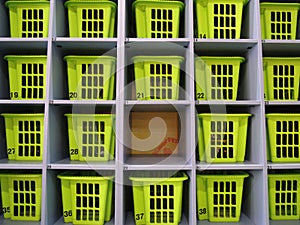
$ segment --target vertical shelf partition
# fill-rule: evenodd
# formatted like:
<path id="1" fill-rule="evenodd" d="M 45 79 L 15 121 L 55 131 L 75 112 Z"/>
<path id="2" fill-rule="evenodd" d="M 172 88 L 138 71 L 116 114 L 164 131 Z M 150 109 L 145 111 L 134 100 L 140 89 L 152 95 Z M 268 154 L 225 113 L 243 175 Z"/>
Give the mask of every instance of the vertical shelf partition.
<path id="1" fill-rule="evenodd" d="M 197 220 L 196 174 L 207 169 L 214 172 L 223 170 L 234 171 L 239 170 L 247 172 L 250 176 L 245 180 L 241 221 L 236 225 L 277 225 L 279 222 L 269 220 L 268 204 L 268 169 L 300 169 L 300 163 L 272 163 L 267 161 L 265 114 L 272 112 L 282 112 L 287 105 L 298 111 L 299 102 L 280 102 L 264 101 L 264 94 L 262 56 L 299 56 L 300 41 L 266 41 L 261 39 L 260 22 L 260 0 L 250 0 L 244 8 L 241 39 L 200 39 L 196 37 L 196 23 L 195 2 L 191 0 L 180 0 L 186 5 L 180 19 L 181 25 L 179 38 L 157 39 L 137 38 L 132 6 L 133 0 L 113 0 L 117 5 L 115 38 L 69 38 L 68 13 L 64 6 L 65 0 L 50 0 L 49 38 L 10 38 L 8 10 L 2 0 L 0 4 L 0 82 L 2 86 L 0 90 L 0 113 L 9 112 L 39 112 L 45 114 L 45 125 L 44 134 L 45 140 L 43 161 L 39 162 L 7 161 L 4 120 L 0 117 L 0 170 L 37 170 L 42 172 L 42 203 L 41 222 L 24 222 L 14 221 L 0 217 L 0 224 L 7 225 L 29 224 L 34 225 L 64 225 L 60 181 L 56 176 L 62 172 L 72 170 L 113 171 L 115 181 L 113 197 L 113 211 L 112 220 L 105 225 L 134 225 L 134 209 L 131 183 L 129 179 L 130 174 L 136 171 L 177 170 L 186 172 L 189 179 L 184 183 L 183 208 L 181 225 L 214 225 L 215 223 Z M 214 164 L 198 161 L 197 114 L 210 112 L 250 113 L 245 163 Z M 64 114 L 74 112 L 104 113 L 109 112 L 116 114 L 116 138 L 115 157 L 113 161 L 94 163 L 69 161 L 67 126 L 67 121 Z M 132 157 L 127 144 L 130 140 L 129 116 L 132 111 L 148 112 L 153 111 L 178 112 L 180 117 L 181 131 L 178 155 L 155 157 Z M 67 55 L 103 55 L 116 56 L 116 99 L 107 101 L 69 100 L 66 62 L 62 59 Z M 179 100 L 165 101 L 137 101 L 134 97 L 134 82 L 132 57 L 140 55 L 165 55 L 163 54 L 184 56 L 181 74 L 181 87 Z M 238 96 L 237 101 L 195 101 L 194 73 L 194 58 L 198 56 L 241 56 L 246 59 L 241 68 Z M 6 54 L 47 54 L 47 84 L 45 101 L 24 101 L 10 100 L 7 63 L 3 58 Z M 287 221 L 286 225 L 293 225 L 299 222 Z M 288 2 L 300 2 L 297 0 Z"/>

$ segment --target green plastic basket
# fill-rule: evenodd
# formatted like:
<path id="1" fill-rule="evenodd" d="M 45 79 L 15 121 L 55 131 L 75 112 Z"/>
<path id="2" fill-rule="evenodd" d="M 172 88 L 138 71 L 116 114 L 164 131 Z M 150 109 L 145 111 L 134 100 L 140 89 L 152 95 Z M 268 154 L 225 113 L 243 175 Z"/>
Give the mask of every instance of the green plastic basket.
<path id="1" fill-rule="evenodd" d="M 246 144 L 248 124 L 248 119 L 252 114 L 198 114 L 198 137 L 199 141 L 198 144 L 200 160 L 212 163 L 222 163 L 243 162 L 245 157 Z"/>
<path id="2" fill-rule="evenodd" d="M 273 3 L 266 2 L 260 3 L 261 31 L 262 35 L 262 39 L 285 40 L 296 40 L 297 21 L 298 11 L 300 8 L 300 4 L 296 3 Z"/>
<path id="3" fill-rule="evenodd" d="M 132 58 L 134 65 L 135 80 L 136 90 L 136 99 L 141 100 L 177 100 L 179 97 L 180 66 L 184 59 L 183 57 L 177 56 L 137 56 Z"/>
<path id="4" fill-rule="evenodd" d="M 268 141 L 270 153 L 271 158 L 269 159 L 273 162 L 300 162 L 300 114 L 266 114 L 267 121 Z"/>
<path id="5" fill-rule="evenodd" d="M 70 37 L 93 38 L 109 38 L 114 37 L 116 14 L 117 5 L 113 2 L 108 0 L 94 1 L 87 1 L 70 0 L 65 3 L 65 5 L 68 9 L 69 29 Z"/>
<path id="6" fill-rule="evenodd" d="M 111 219 L 112 209 L 113 178 L 114 177 L 110 175 L 106 176 L 102 176 L 93 171 L 82 171 L 79 173 L 74 171 L 72 172 L 66 172 L 57 176 L 61 181 L 62 198 L 63 206 L 63 214 L 65 223 L 81 224 L 85 225 L 90 224 L 99 225 L 103 225 L 104 221 L 108 221 Z M 106 173 L 100 172 L 104 175 Z"/>
<path id="7" fill-rule="evenodd" d="M 32 56 L 24 55 L 20 56 L 14 55 L 8 55 L 4 57 L 8 62 L 9 81 L 10 89 L 10 98 L 13 100 L 41 100 L 45 99 L 46 91 L 46 74 L 47 70 L 46 66 L 47 56 Z"/>
<path id="8" fill-rule="evenodd" d="M 264 79 L 265 99 L 268 100 L 287 100 L 289 101 L 298 99 L 299 91 L 300 58 L 292 57 L 264 57 L 263 60 Z"/>
<path id="9" fill-rule="evenodd" d="M 269 194 L 269 215 L 270 219 L 275 220 L 300 220 L 300 171 L 296 172 L 292 172 L 279 174 L 268 174 Z"/>
<path id="10" fill-rule="evenodd" d="M 44 114 L 9 114 L 5 113 L 1 116 L 4 116 L 5 122 L 6 136 L 7 148 L 8 160 L 27 160 L 42 161 L 43 156 L 44 140 Z"/>
<path id="11" fill-rule="evenodd" d="M 177 225 L 181 220 L 182 203 L 183 181 L 188 179 L 187 175 L 182 172 L 176 173 L 172 171 L 149 171 L 145 172 L 141 172 L 134 174 L 129 178 L 132 180 L 133 188 L 133 192 L 135 220 L 136 225 L 166 224 L 171 225 L 169 224 Z"/>
<path id="12" fill-rule="evenodd" d="M 197 57 L 195 60 L 196 99 L 201 100 L 236 100 L 237 96 L 239 78 L 240 64 L 246 60 L 242 57 L 210 57 Z"/>
<path id="13" fill-rule="evenodd" d="M 2 211 L 5 219 L 17 220 L 26 221 L 39 221 L 41 218 L 41 203 L 42 181 L 42 174 L 19 174 L 9 173 L 7 174 L 0 174 L 1 187 L 2 207 Z"/>
<path id="14" fill-rule="evenodd" d="M 70 100 L 112 100 L 114 96 L 115 76 L 116 58 L 109 56 L 67 56 L 63 58 L 67 61 L 68 78 L 69 92 L 69 96 Z"/>
<path id="15" fill-rule="evenodd" d="M 68 124 L 69 144 L 70 160 L 89 161 L 104 161 L 113 160 L 114 158 L 115 136 L 113 127 L 115 115 L 107 114 L 64 114 L 67 116 Z"/>
<path id="16" fill-rule="evenodd" d="M 241 209 L 243 190 L 244 179 L 250 175 L 244 172 L 234 172 L 230 173 L 226 172 L 220 172 L 214 174 L 197 174 L 197 212 L 199 220 L 208 220 L 211 222 L 238 222 L 240 219 Z"/>
<path id="17" fill-rule="evenodd" d="M 50 5 L 49 1 L 41 1 L 34 0 L 30 1 L 6 1 L 5 4 L 9 9 L 10 25 L 10 29 L 11 37 L 16 38 L 44 38 L 48 36 L 49 16 Z"/>
<path id="18" fill-rule="evenodd" d="M 133 4 L 133 9 L 135 13 L 136 29 L 138 38 L 179 38 L 180 19 L 180 15 L 184 8 L 184 3 L 179 1 L 161 0 L 136 0 Z"/>
<path id="19" fill-rule="evenodd" d="M 228 39 L 240 39 L 242 19 L 243 7 L 249 0 L 196 0 L 196 9 L 198 29 L 197 30 L 197 38 L 205 38 Z"/>

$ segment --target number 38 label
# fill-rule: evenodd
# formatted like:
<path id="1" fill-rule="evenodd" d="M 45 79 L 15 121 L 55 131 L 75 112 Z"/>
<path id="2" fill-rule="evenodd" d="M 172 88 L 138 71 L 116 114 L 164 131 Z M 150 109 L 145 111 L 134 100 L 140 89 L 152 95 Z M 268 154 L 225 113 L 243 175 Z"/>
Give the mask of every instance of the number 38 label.
<path id="1" fill-rule="evenodd" d="M 203 208 L 199 209 L 199 215 L 205 215 L 207 212 L 206 208 Z"/>

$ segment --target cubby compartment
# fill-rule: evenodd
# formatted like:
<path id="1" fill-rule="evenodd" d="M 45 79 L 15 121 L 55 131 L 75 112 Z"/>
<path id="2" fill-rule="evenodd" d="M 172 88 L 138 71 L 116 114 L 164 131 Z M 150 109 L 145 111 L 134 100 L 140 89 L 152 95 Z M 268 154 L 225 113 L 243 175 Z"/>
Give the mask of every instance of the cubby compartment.
<path id="1" fill-rule="evenodd" d="M 235 101 L 244 100 L 259 100 L 261 97 L 260 88 L 261 84 L 260 75 L 260 71 L 258 65 L 259 52 L 258 45 L 249 43 L 244 45 L 240 45 L 234 44 L 229 48 L 219 43 L 214 44 L 212 43 L 204 43 L 199 42 L 195 44 L 195 98 L 199 100 L 237 100 Z M 233 65 L 233 60 L 241 59 L 239 70 L 235 71 L 234 65 L 238 67 L 237 62 Z M 203 65 L 207 65 L 207 73 L 203 73 L 201 66 Z M 212 61 L 206 64 L 206 59 L 211 60 L 214 56 L 216 60 L 215 65 Z M 235 90 L 236 92 L 236 99 L 232 99 Z M 232 69 L 229 69 L 231 65 Z"/>
<path id="2" fill-rule="evenodd" d="M 257 224 L 263 224 L 267 223 L 264 217 L 264 213 L 266 213 L 267 202 L 261 201 L 267 199 L 267 195 L 263 191 L 266 187 L 266 183 L 264 180 L 264 175 L 262 170 L 245 170 L 241 171 L 223 169 L 222 171 L 214 170 L 197 171 L 197 216 L 202 220 L 197 220 L 198 225 L 203 224 L 207 225 L 218 224 L 228 224 L 226 223 L 244 225 L 248 224 L 252 225 Z M 238 220 L 238 207 L 240 207 L 240 217 Z M 234 219 L 239 222 L 229 222 L 229 220 L 233 221 Z M 259 201 L 260 205 L 256 205 L 257 201 Z M 238 206 L 240 200 L 241 205 Z M 234 176 L 235 173 L 238 176 Z"/>
<path id="3" fill-rule="evenodd" d="M 187 0 L 179 0 L 174 2 L 174 3 L 166 1 L 162 2 L 158 2 L 150 0 L 137 2 L 135 3 L 136 0 L 130 0 L 126 2 L 126 9 L 125 7 L 126 15 L 126 28 L 125 33 L 127 38 L 166 38 L 170 39 L 177 38 L 185 38 L 189 36 L 189 22 L 190 9 L 189 5 L 191 3 Z M 138 11 L 136 15 L 136 10 Z"/>
<path id="4" fill-rule="evenodd" d="M 69 14 L 68 9 L 65 5 L 68 0 L 58 1 L 60 0 L 55 0 L 55 9 L 54 11 L 56 19 L 54 24 L 54 28 L 53 32 L 55 37 L 62 37 L 85 38 L 113 38 L 117 37 L 118 16 L 118 12 L 119 8 L 117 0 L 110 0 L 111 3 L 98 4 L 94 5 L 89 5 L 88 1 L 80 3 L 68 3 L 71 13 L 72 22 L 70 24 L 69 18 Z M 114 19 L 107 16 L 109 15 L 114 15 Z M 72 26 L 72 32 L 70 32 L 69 26 Z"/>
<path id="5" fill-rule="evenodd" d="M 49 136 L 50 140 L 50 163 L 56 164 L 53 166 L 66 165 L 68 164 L 76 166 L 81 164 L 86 165 L 114 165 L 115 143 L 115 111 L 112 106 L 106 106 L 106 107 L 94 105 L 71 105 L 66 104 L 64 105 L 51 105 L 49 111 L 50 131 Z M 107 120 L 105 122 L 96 116 L 101 115 L 106 116 Z"/>
<path id="6" fill-rule="evenodd" d="M 1 2 L 0 7 L 1 23 L 1 26 L 2 28 L 0 32 L 0 37 L 10 37 L 10 24 L 9 13 L 9 9 L 5 6 L 5 2 L 3 2 L 5 1 Z"/>
<path id="7" fill-rule="evenodd" d="M 152 170 L 148 171 L 142 170 L 137 171 L 133 170 L 134 171 L 128 171 L 124 173 L 124 194 L 126 203 L 125 212 L 125 224 L 149 224 L 153 223 L 164 224 L 178 224 L 183 225 L 190 224 L 189 212 L 191 204 L 189 197 L 191 192 L 191 171 L 177 170 L 179 171 L 167 170 Z"/>
<path id="8" fill-rule="evenodd" d="M 115 98 L 116 72 L 116 57 L 117 51 L 114 47 L 113 43 L 109 46 L 103 43 L 75 42 L 61 42 L 57 41 L 52 51 L 54 63 L 52 69 L 52 77 L 51 81 L 52 87 L 51 98 L 59 100 L 65 99 L 72 100 L 88 101 L 103 100 L 111 100 Z"/>

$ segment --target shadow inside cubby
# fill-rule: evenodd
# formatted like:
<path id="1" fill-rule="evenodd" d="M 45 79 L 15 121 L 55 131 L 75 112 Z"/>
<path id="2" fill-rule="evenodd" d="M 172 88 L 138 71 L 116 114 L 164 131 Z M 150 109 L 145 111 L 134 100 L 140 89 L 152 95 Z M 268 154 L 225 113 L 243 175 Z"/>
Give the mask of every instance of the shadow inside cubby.
<path id="1" fill-rule="evenodd" d="M 163 223 L 169 224 L 168 222 L 172 223 L 173 215 L 175 218 L 178 212 L 174 210 L 177 205 L 181 201 L 179 213 L 181 214 L 181 220 L 179 221 L 179 225 L 187 225 L 193 222 L 189 221 L 190 215 L 195 211 L 191 207 L 192 204 L 190 198 L 191 188 L 191 171 L 186 171 L 180 170 L 176 171 L 166 170 L 162 171 L 156 170 L 146 171 L 142 171 L 128 171 L 124 172 L 124 187 L 123 191 L 124 201 L 124 207 L 125 225 L 131 225 L 142 220 L 146 220 L 161 223 L 159 220 L 164 221 Z M 155 183 L 155 177 L 150 181 L 148 180 L 145 186 L 145 192 L 146 192 L 150 184 L 150 191 L 149 189 L 150 198 L 151 212 L 147 212 L 146 207 L 143 211 L 135 213 L 134 209 L 138 206 L 133 205 L 138 203 L 140 207 L 143 207 L 143 204 L 148 205 L 149 203 L 143 201 L 146 199 L 147 194 L 145 193 L 141 199 L 133 199 L 133 183 L 130 177 L 134 177 L 137 175 L 143 178 L 148 176 L 142 174 L 148 174 L 157 173 L 162 174 L 167 173 L 174 174 L 177 172 L 182 172 L 187 175 L 188 179 L 183 181 L 182 198 L 180 200 L 174 196 L 180 193 L 176 192 L 172 193 L 174 186 L 178 186 L 180 177 L 174 179 L 178 179 L 178 181 L 174 182 L 172 186 L 172 181 L 166 180 L 165 182 L 160 179 L 163 183 L 161 188 L 161 185 Z M 138 188 L 142 186 L 142 182 L 135 187 L 139 187 Z M 153 196 L 156 200 L 151 200 L 151 196 Z M 169 192 L 166 188 L 171 188 Z M 152 186 L 155 190 L 151 191 Z M 140 191 L 140 194 L 143 194 L 143 191 Z M 151 183 L 148 182 L 153 182 L 153 186 Z"/>
<path id="2" fill-rule="evenodd" d="M 1 21 L 0 26 L 1 27 L 0 32 L 0 37 L 10 37 L 10 21 L 9 10 L 5 5 L 5 1 L 1 1 L 0 4 L 0 17 Z"/>
<path id="3" fill-rule="evenodd" d="M 71 105 L 50 105 L 49 114 L 49 145 L 50 163 L 67 164 L 88 164 L 92 165 L 95 164 L 99 165 L 101 164 L 108 165 L 112 164 L 115 160 L 107 161 L 98 161 L 93 157 L 93 162 L 88 160 L 86 161 L 78 161 L 75 156 L 79 155 L 82 149 L 69 149 L 69 145 L 70 143 L 68 133 L 71 130 L 76 131 L 82 135 L 75 136 L 75 142 L 84 143 L 88 146 L 94 146 L 93 143 L 99 143 L 99 131 L 95 132 L 93 136 L 91 133 L 95 130 L 89 130 L 92 129 L 94 124 L 87 125 L 89 129 L 84 127 L 85 122 L 83 120 L 82 123 L 78 122 L 74 119 L 72 121 L 71 128 L 68 124 L 67 118 L 64 114 L 91 114 L 91 119 L 94 119 L 93 114 L 115 114 L 115 108 L 111 106 L 101 106 L 93 104 L 87 105 L 79 105 L 73 104 Z M 88 142 L 85 143 L 83 137 L 85 132 L 88 136 Z M 96 153 L 96 148 L 89 147 L 89 151 L 94 149 Z M 70 154 L 76 158 L 73 160 L 70 159 Z M 112 132 L 115 132 L 115 126 L 112 127 Z M 106 133 L 104 133 L 103 136 L 104 139 Z M 99 158 L 99 155 L 94 156 Z M 99 129 L 95 127 L 94 129 Z M 90 152 L 87 154 L 90 155 Z"/>
<path id="4" fill-rule="evenodd" d="M 63 5 L 68 1 L 66 0 L 55 0 L 55 12 L 53 36 L 56 37 L 70 37 L 69 26 L 69 20 L 68 9 Z M 79 23 L 82 22 L 83 24 L 79 24 L 79 25 L 84 27 L 84 25 L 87 20 L 89 26 L 93 26 L 92 24 L 94 21 L 92 18 L 77 18 L 77 20 L 76 21 L 72 21 L 72 26 L 74 26 L 75 22 Z M 117 37 L 118 16 L 118 4 L 117 6 L 115 16 L 115 22 L 114 37 Z M 96 18 L 102 22 L 101 14 L 100 13 L 98 19 L 96 14 L 94 15 L 93 12 L 89 11 L 89 16 L 95 16 L 95 22 L 96 20 L 97 22 Z M 80 8 L 79 7 L 77 11 L 75 7 L 75 9 L 72 9 L 74 14 L 79 14 L 80 10 Z M 117 4 L 119 0 L 109 0 Z M 88 21 L 89 19 L 92 21 Z M 92 27 L 90 27 L 92 31 Z M 80 38 L 82 37 L 77 37 Z"/>
<path id="5" fill-rule="evenodd" d="M 199 154 L 198 134 L 199 130 L 198 124 L 199 122 L 198 115 L 201 114 L 252 114 L 248 118 L 248 125 L 246 133 L 246 141 L 245 156 L 244 161 L 240 162 L 235 162 L 231 161 L 231 165 L 233 163 L 238 165 L 257 164 L 262 165 L 264 161 L 265 154 L 262 150 L 264 141 L 263 129 L 261 125 L 264 124 L 264 118 L 261 117 L 261 106 L 252 106 L 230 105 L 212 105 L 201 105 L 196 106 L 196 144 L 198 144 L 196 151 L 198 164 L 200 159 Z M 231 135 L 239 135 L 235 136 L 236 140 L 243 139 L 239 130 L 238 133 L 232 131 L 228 136 L 226 135 L 230 128 L 224 127 L 224 131 L 218 132 L 223 136 L 225 144 L 220 145 L 218 142 L 216 146 L 223 146 L 223 150 L 226 151 L 226 148 L 234 144 L 237 146 L 237 151 L 241 151 L 240 150 L 237 143 L 227 143 L 227 138 L 230 138 L 229 141 L 234 141 L 231 139 Z M 237 159 L 237 154 L 232 157 L 228 155 L 224 155 L 224 162 L 222 162 L 222 156 L 216 155 L 218 156 L 212 155 L 212 159 L 217 159 L 218 163 L 213 164 L 228 164 L 228 159 L 232 160 Z M 206 165 L 212 164 L 205 160 L 201 160 L 200 163 Z M 204 151 L 210 151 L 206 147 Z M 226 117 L 221 119 L 226 121 Z M 204 129 L 209 129 L 209 127 L 204 127 Z M 241 124 L 239 122 L 234 124 Z M 205 152 L 206 157 L 208 154 Z M 201 156 L 202 159 L 205 156 Z"/>
<path id="6" fill-rule="evenodd" d="M 66 99 L 75 100 L 78 98 L 74 98 L 74 93 L 69 92 L 68 76 L 69 76 L 68 72 L 67 63 L 64 59 L 65 56 L 100 56 L 112 56 L 116 58 L 117 54 L 117 50 L 113 43 L 107 47 L 104 43 L 98 42 L 97 43 L 91 42 L 56 42 L 52 51 L 53 56 L 52 59 L 52 70 L 50 94 L 50 99 Z M 74 69 L 72 75 L 76 75 L 81 74 L 81 72 Z M 115 78 L 114 91 L 116 84 L 117 80 L 117 76 L 115 74 Z M 93 86 L 93 84 L 88 83 L 86 87 Z M 86 71 L 83 71 L 82 73 L 86 75 Z M 88 67 L 90 70 L 91 66 Z M 88 99 L 82 99 L 85 100 L 90 100 Z M 83 65 L 85 62 L 83 60 Z M 92 72 L 96 73 L 95 71 Z M 116 93 L 116 91 L 113 92 Z"/>
<path id="7" fill-rule="evenodd" d="M 260 56 L 259 49 L 258 45 L 249 46 L 239 45 L 234 45 L 228 49 L 228 46 L 220 45 L 220 48 L 214 47 L 215 44 L 207 45 L 201 45 L 201 43 L 196 43 L 195 48 L 195 59 L 198 60 L 198 57 L 202 57 L 206 56 L 213 57 L 228 57 L 227 61 L 223 58 L 222 64 L 233 65 L 233 61 L 230 61 L 230 57 L 243 57 L 245 61 L 240 64 L 240 67 L 238 79 L 238 83 L 228 82 L 224 79 L 218 80 L 219 84 L 215 86 L 222 88 L 223 83 L 232 90 L 235 88 L 237 89 L 237 96 L 236 100 L 261 100 L 261 95 L 262 89 L 260 73 L 260 62 L 259 58 Z M 215 73 L 225 74 L 226 71 L 233 74 L 232 70 L 229 70 L 230 67 L 223 67 L 223 69 L 217 65 Z M 198 67 L 196 67 L 195 76 L 197 81 L 197 76 L 199 76 L 197 70 Z M 222 93 L 227 93 L 227 88 Z M 206 84 L 198 84 L 202 87 Z M 197 91 L 197 87 L 195 85 L 195 91 Z M 225 99 L 225 95 L 220 97 Z M 194 66 L 197 66 L 196 61 Z M 206 88 L 207 92 L 210 89 Z"/>
<path id="8" fill-rule="evenodd" d="M 227 33 L 232 30 L 236 32 L 236 28 L 240 26 L 241 33 L 240 34 L 240 39 L 258 39 L 257 25 L 259 20 L 256 15 L 260 16 L 256 6 L 256 1 L 249 1 L 243 6 L 243 10 L 241 22 L 241 25 L 235 24 L 239 22 L 235 19 L 238 13 L 229 16 L 226 15 L 227 11 L 224 10 L 231 10 L 234 12 L 236 4 L 230 8 L 230 5 L 226 5 L 227 2 L 230 3 L 230 1 L 220 2 L 216 2 L 216 6 L 209 8 L 216 11 L 216 13 L 212 12 L 208 12 L 208 7 L 205 8 L 206 12 L 205 13 L 199 12 L 199 15 L 202 21 L 204 20 L 207 23 L 205 24 L 198 25 L 197 17 L 198 17 L 195 0 L 194 3 L 194 29 L 195 27 L 194 34 L 195 38 L 205 39 L 208 38 L 208 34 L 203 34 L 203 36 L 198 33 L 199 26 L 206 27 L 207 31 L 209 28 L 209 22 L 214 23 L 210 25 L 212 25 L 216 28 L 214 30 L 215 34 L 210 34 L 217 39 L 222 40 L 227 40 L 223 38 L 232 35 L 236 36 L 236 33 Z M 223 27 L 234 28 L 234 29 L 223 29 Z M 202 18 L 203 15 L 206 15 L 207 17 L 203 19 Z M 208 15 L 215 17 L 210 19 Z M 223 8 L 224 12 L 221 12 Z M 227 8 L 225 9 L 225 4 Z M 217 11 L 220 10 L 220 12 Z"/>
<path id="9" fill-rule="evenodd" d="M 126 37 L 133 38 L 137 38 L 137 29 L 135 11 L 133 4 L 136 0 L 127 0 L 126 3 L 125 14 L 126 12 L 125 23 L 125 33 Z M 184 8 L 181 12 L 180 14 L 180 18 L 174 18 L 173 20 L 175 24 L 178 20 L 180 24 L 179 27 L 179 37 L 177 38 L 185 38 L 189 36 L 188 31 L 188 23 L 190 22 L 189 15 L 188 11 L 189 9 L 188 5 L 190 4 L 190 0 L 177 0 L 185 4 Z M 152 22 L 153 30 L 158 31 L 165 29 L 169 28 L 166 28 L 167 24 L 168 23 L 164 22 L 163 21 L 162 26 L 159 20 L 160 12 L 161 11 L 157 10 L 157 15 L 158 21 L 156 21 Z M 144 27 L 146 28 L 148 27 L 145 23 Z M 167 8 L 172 8 L 172 6 L 168 6 Z M 165 37 L 161 37 L 160 38 L 164 38 Z M 159 38 L 159 37 L 158 35 L 157 38 Z M 156 24 L 157 27 L 155 27 Z M 146 14 L 146 9 L 145 12 Z"/>

